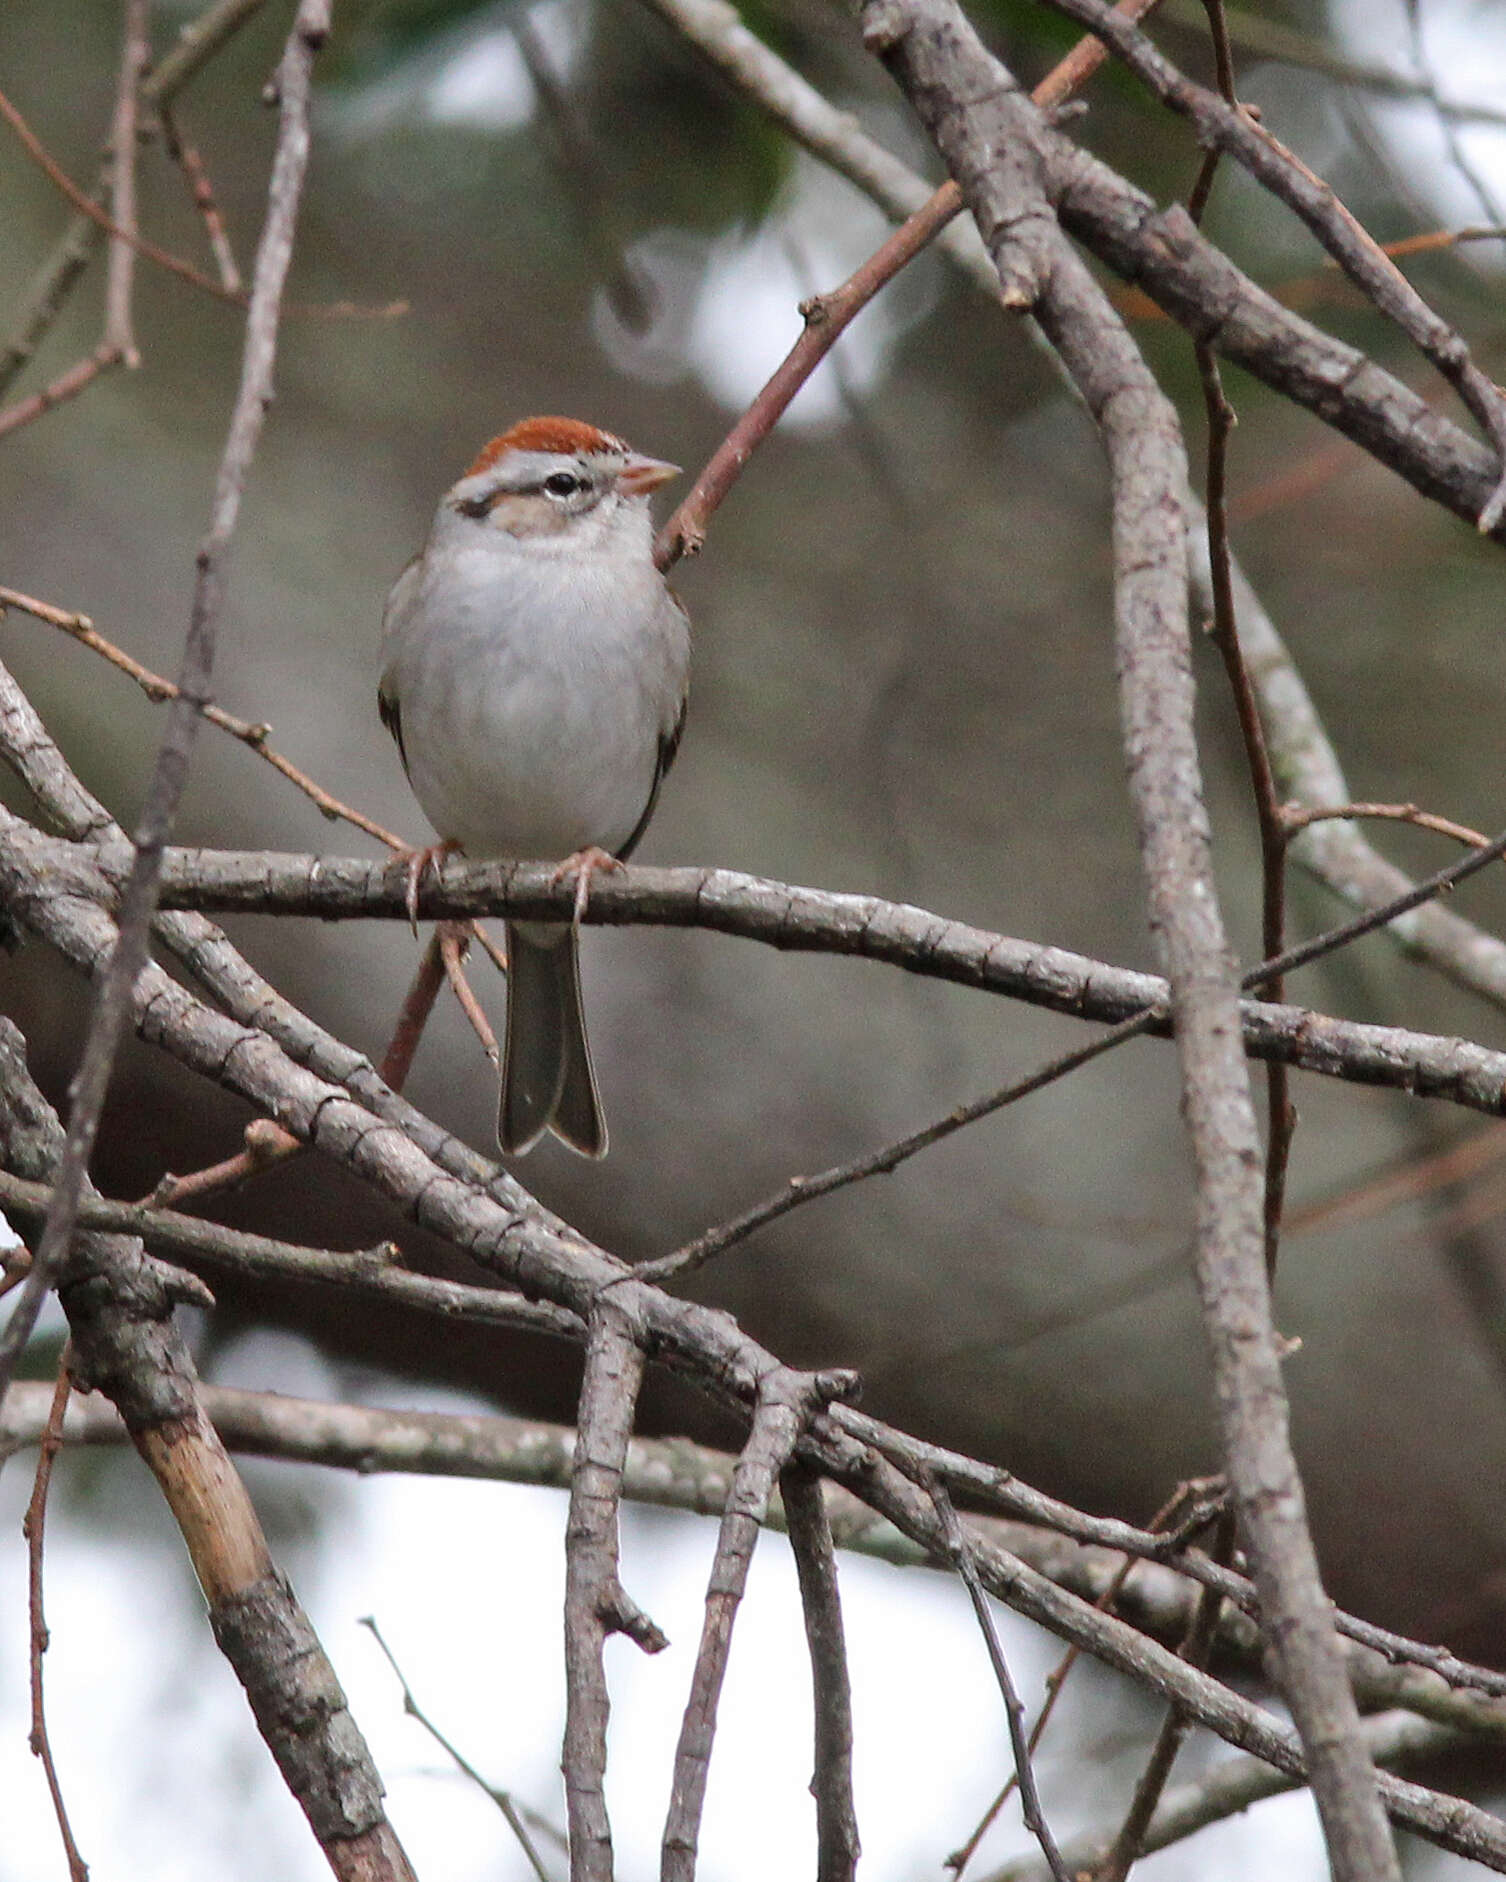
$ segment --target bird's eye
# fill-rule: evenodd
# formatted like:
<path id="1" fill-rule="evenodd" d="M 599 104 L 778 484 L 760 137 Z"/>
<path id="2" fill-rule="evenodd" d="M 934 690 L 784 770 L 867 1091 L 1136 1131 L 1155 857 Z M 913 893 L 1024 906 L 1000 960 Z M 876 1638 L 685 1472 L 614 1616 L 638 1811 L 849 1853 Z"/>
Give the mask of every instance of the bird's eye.
<path id="1" fill-rule="evenodd" d="M 569 471 L 561 471 L 550 474 L 544 481 L 543 490 L 552 497 L 562 499 L 570 497 L 585 487 L 585 480 L 577 474 Z"/>

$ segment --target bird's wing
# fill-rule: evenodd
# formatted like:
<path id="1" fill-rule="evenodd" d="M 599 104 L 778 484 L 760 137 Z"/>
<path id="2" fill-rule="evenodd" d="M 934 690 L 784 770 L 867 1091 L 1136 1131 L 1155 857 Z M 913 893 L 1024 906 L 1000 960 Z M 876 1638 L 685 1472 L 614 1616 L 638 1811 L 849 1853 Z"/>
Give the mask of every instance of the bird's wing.
<path id="1" fill-rule="evenodd" d="M 381 720 L 396 742 L 406 770 L 407 762 L 401 727 L 401 706 L 396 684 L 397 640 L 414 596 L 420 557 L 415 555 L 398 575 L 389 594 L 383 613 L 383 638 L 384 668 L 379 682 L 377 700 Z"/>
<path id="2" fill-rule="evenodd" d="M 691 685 L 686 681 L 680 691 L 680 702 L 674 712 L 674 720 L 659 732 L 659 755 L 653 765 L 653 785 L 649 786 L 648 804 L 644 805 L 644 814 L 633 827 L 633 833 L 617 851 L 617 862 L 626 862 L 640 842 L 659 799 L 659 787 L 663 785 L 680 747 L 680 737 L 685 727 L 685 710 L 691 701 Z M 681 613 L 685 615 L 685 605 L 671 588 L 667 595 Z"/>

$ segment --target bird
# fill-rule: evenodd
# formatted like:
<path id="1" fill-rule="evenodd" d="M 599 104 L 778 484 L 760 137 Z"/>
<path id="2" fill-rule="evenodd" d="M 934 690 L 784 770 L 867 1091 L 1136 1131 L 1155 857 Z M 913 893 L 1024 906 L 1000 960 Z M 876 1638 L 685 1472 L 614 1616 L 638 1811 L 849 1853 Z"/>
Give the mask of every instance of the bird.
<path id="1" fill-rule="evenodd" d="M 686 712 L 690 650 L 689 617 L 654 562 L 650 494 L 679 473 L 676 465 L 637 452 L 616 435 L 577 419 L 533 416 L 492 438 L 440 500 L 423 549 L 399 574 L 384 607 L 378 704 L 420 806 L 441 842 L 412 855 L 410 885 L 440 854 L 558 862 L 555 880 L 577 879 L 576 918 L 569 923 L 508 922 L 506 1027 L 497 1133 L 503 1154 L 522 1155 L 548 1131 L 588 1158 L 606 1155 L 608 1137 L 583 1021 L 577 930 L 592 874 L 621 867 L 644 835 L 680 743 Z"/>

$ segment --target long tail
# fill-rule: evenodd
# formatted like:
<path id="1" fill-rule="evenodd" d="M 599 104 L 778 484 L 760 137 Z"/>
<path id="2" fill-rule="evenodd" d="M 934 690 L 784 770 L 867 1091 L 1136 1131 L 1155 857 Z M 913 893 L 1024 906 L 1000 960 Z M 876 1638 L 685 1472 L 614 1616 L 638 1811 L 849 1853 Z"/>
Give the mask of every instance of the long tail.
<path id="1" fill-rule="evenodd" d="M 498 1143 L 505 1154 L 526 1153 L 549 1128 L 567 1144 L 585 1156 L 599 1158 L 607 1152 L 607 1133 L 591 1062 L 582 1015 L 577 936 L 572 926 L 509 923 L 507 929 L 508 960 L 506 1037 L 498 1123 Z"/>

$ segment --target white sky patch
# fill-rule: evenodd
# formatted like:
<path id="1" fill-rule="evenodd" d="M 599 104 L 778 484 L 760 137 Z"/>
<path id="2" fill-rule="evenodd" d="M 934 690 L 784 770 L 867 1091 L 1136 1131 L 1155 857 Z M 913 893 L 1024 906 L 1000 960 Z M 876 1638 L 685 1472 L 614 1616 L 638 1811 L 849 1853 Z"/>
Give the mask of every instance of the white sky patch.
<path id="1" fill-rule="evenodd" d="M 455 1882 L 529 1882 L 530 1872 L 496 1807 L 460 1774 L 403 1707 L 399 1684 L 359 1617 L 374 1613 L 421 1705 L 491 1782 L 561 1822 L 563 1493 L 465 1480 L 338 1474 L 318 1552 L 289 1565 L 387 1785 L 390 1814 L 419 1872 Z M 320 1882 L 328 1870 L 253 1731 L 242 1694 L 211 1642 L 176 1539 L 137 1460 L 124 1450 L 115 1459 L 132 1486 L 80 1505 L 66 1479 L 103 1461 L 63 1459 L 47 1528 L 48 1716 L 83 1853 L 119 1882 Z M 855 1784 L 867 1882 L 916 1882 L 963 1839 L 1009 1768 L 1005 1719 L 966 1595 L 955 1580 L 844 1555 L 840 1567 L 856 1726 Z M 734 1635 L 706 1804 L 701 1869 L 708 1882 L 760 1882 L 814 1872 L 809 1666 L 788 1545 L 772 1533 L 760 1541 Z M 647 1657 L 621 1639 L 607 1647 L 613 1706 L 609 1792 L 622 1876 L 656 1874 L 673 1752 L 699 1635 L 717 1525 L 707 1520 L 628 1508 L 623 1523 L 623 1583 L 672 1638 L 665 1654 Z M 7 1799 L 0 1882 L 29 1882 L 58 1868 L 56 1836 L 38 1764 L 27 1752 L 25 1551 L 18 1544 L 0 1556 L 0 1794 Z M 1134 1778 L 1118 1689 L 1084 1670 L 1036 1764 L 1057 1834 L 1114 1819 Z M 1146 1882 L 1319 1882 L 1326 1871 L 1310 1799 L 1267 1804 L 1145 1864 Z M 1032 1718 L 1060 1649 L 1032 1626 L 994 1609 L 1016 1681 Z M 1032 1847 L 1014 1804 L 979 1853 L 978 1874 Z M 225 1369 L 239 1376 L 267 1361 L 287 1387 L 290 1342 L 247 1339 Z M 31 1479 L 24 1454 L 0 1478 L 0 1528 L 14 1535 Z M 388 1387 L 383 1395 L 436 1408 L 479 1409 L 460 1395 Z M 1195 1736 L 1176 1777 L 1209 1760 L 1208 1742 Z M 290 1481 L 312 1495 L 320 1474 L 298 1469 Z M 289 1466 L 260 1465 L 257 1494 Z M 556 1847 L 540 1842 L 551 1874 L 564 1873 Z"/>
<path id="2" fill-rule="evenodd" d="M 1478 105 L 1506 113 L 1506 11 L 1497 0 L 1418 0 L 1422 65 L 1419 69 L 1405 0 L 1329 0 L 1329 14 L 1340 49 L 1356 59 L 1385 64 L 1401 75 L 1429 83 L 1441 100 L 1455 106 Z M 1488 192 L 1488 204 L 1461 169 L 1444 120 L 1430 102 L 1381 99 L 1357 90 L 1353 95 L 1372 116 L 1377 133 L 1392 150 L 1397 169 L 1411 191 L 1430 205 L 1441 226 L 1478 224 L 1506 212 L 1506 125 L 1453 118 L 1453 137 L 1468 166 Z M 1478 242 L 1469 251 L 1472 263 L 1497 267 L 1506 266 L 1506 246 Z"/>
<path id="3" fill-rule="evenodd" d="M 0 1250 L 9 1250 L 23 1245 L 22 1239 L 15 1231 L 1 1211 L 0 1214 Z"/>
<path id="4" fill-rule="evenodd" d="M 596 336 L 616 366 L 638 378 L 664 385 L 693 372 L 727 410 L 748 405 L 802 330 L 798 305 L 810 292 L 835 288 L 882 242 L 891 225 L 844 181 L 802 154 L 781 196 L 757 230 L 736 230 L 711 242 L 673 230 L 661 230 L 633 246 L 626 260 L 646 287 L 654 312 L 646 333 L 633 332 L 616 316 L 603 292 L 596 299 L 592 319 Z M 851 388 L 861 394 L 879 380 L 896 341 L 927 311 L 933 296 L 925 272 L 912 269 L 859 316 L 834 349 Z M 830 360 L 802 388 L 784 422 L 820 426 L 841 416 L 841 393 Z"/>

